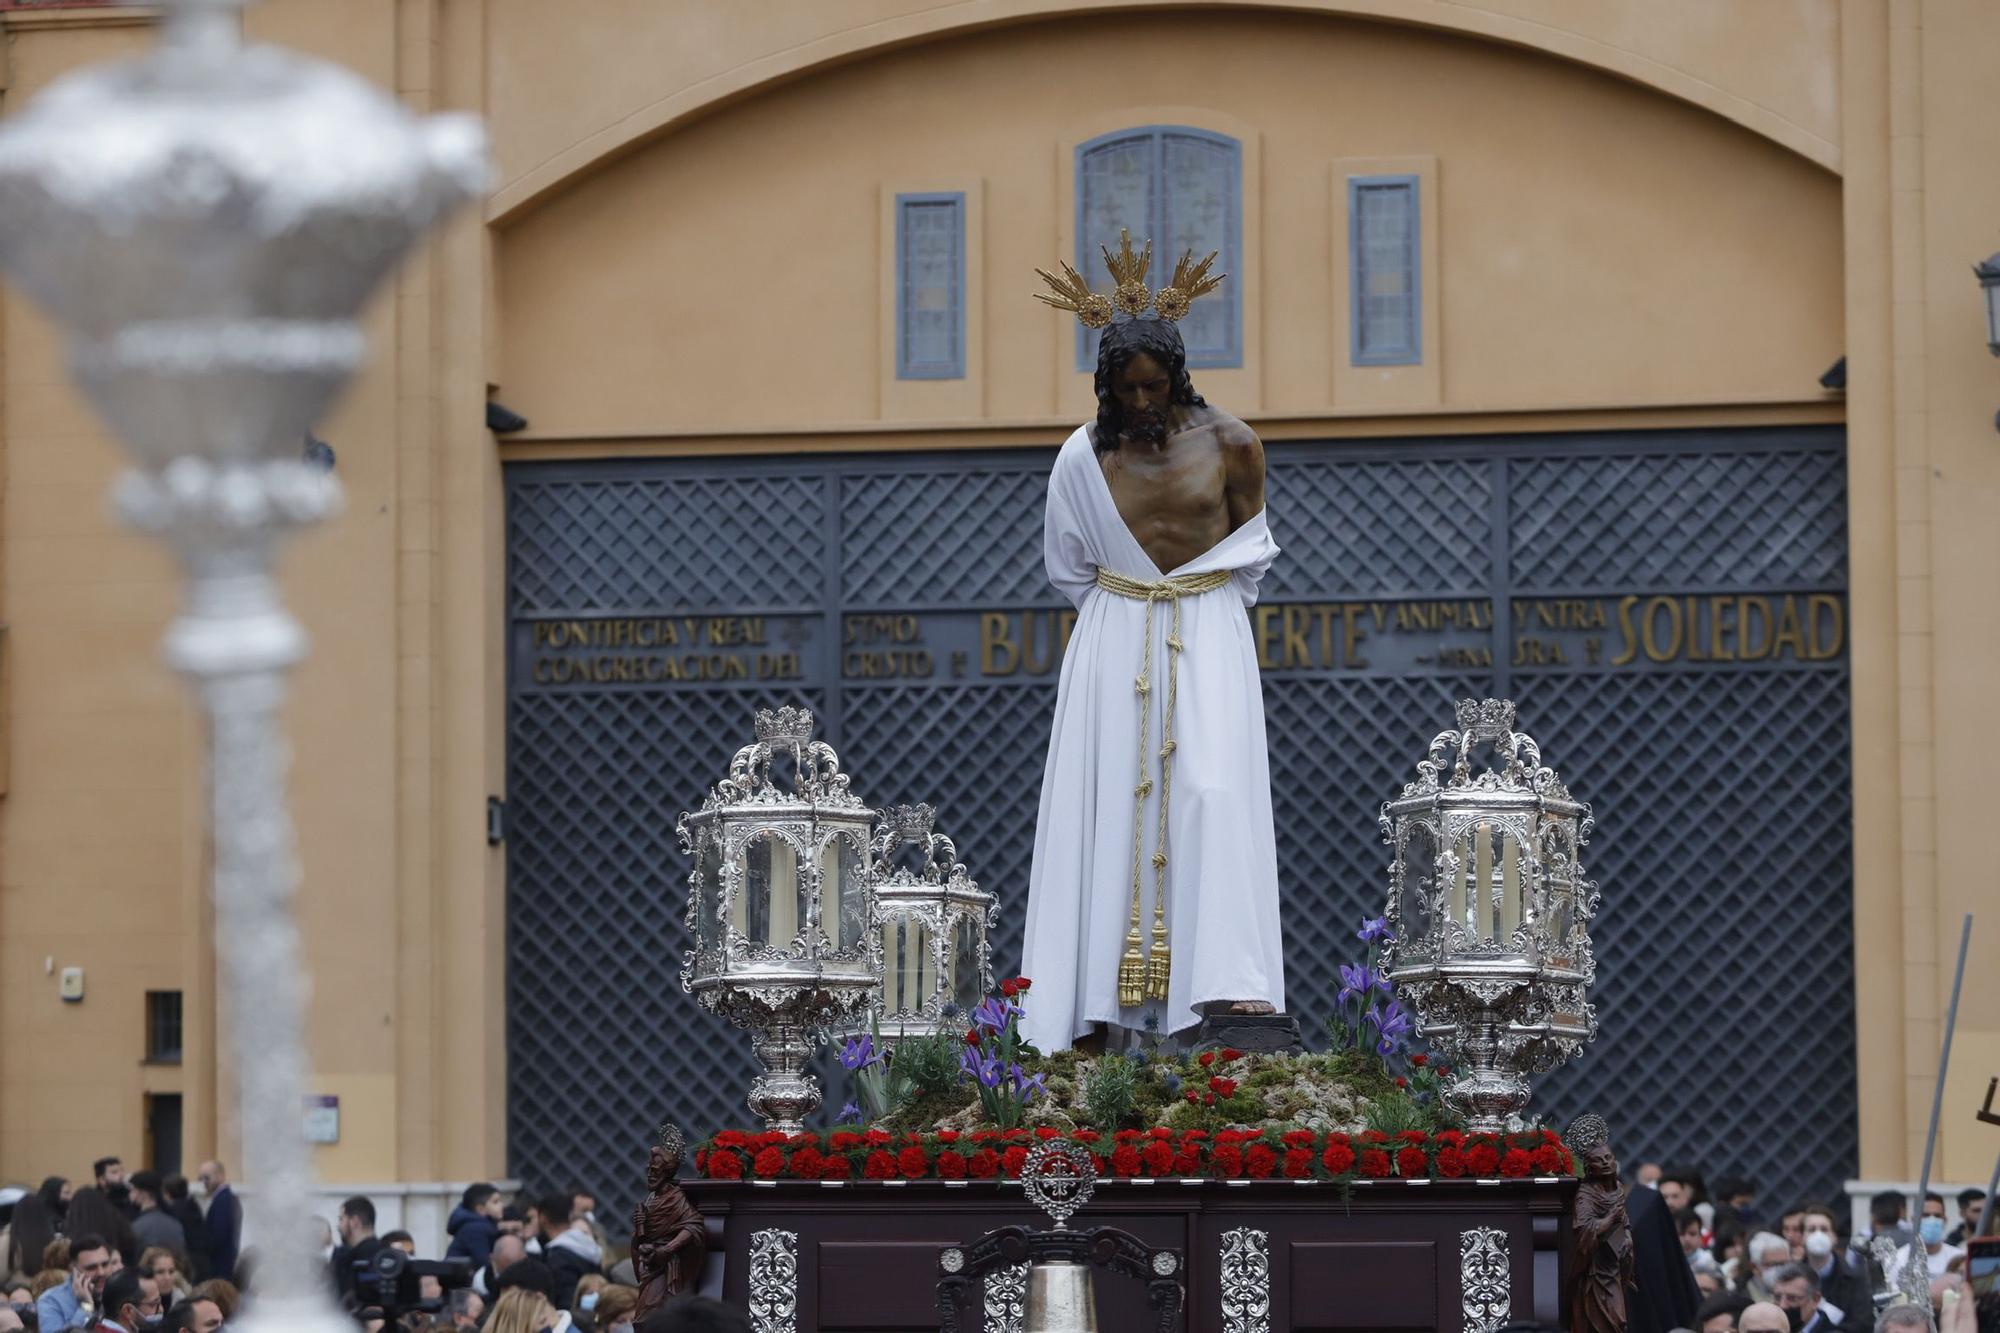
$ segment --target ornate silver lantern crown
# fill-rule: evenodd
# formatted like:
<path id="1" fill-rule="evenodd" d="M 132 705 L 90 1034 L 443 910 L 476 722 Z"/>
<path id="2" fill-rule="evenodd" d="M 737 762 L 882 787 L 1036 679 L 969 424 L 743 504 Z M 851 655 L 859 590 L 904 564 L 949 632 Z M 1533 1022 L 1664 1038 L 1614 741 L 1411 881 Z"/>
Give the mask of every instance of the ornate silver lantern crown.
<path id="1" fill-rule="evenodd" d="M 995 894 L 980 888 L 957 858 L 955 842 L 935 830 L 935 812 L 929 804 L 898 805 L 884 811 L 875 831 L 870 874 L 883 968 L 883 986 L 876 1026 L 885 1045 L 936 1029 L 948 1004 L 969 1011 L 992 989 L 989 934 L 997 912 Z"/>
<path id="2" fill-rule="evenodd" d="M 1597 887 L 1583 875 L 1579 853 L 1593 826 L 1588 806 L 1573 799 L 1530 735 L 1517 731 L 1512 701 L 1488 699 L 1457 704 L 1458 727 L 1436 735 L 1412 782 L 1382 808 L 1381 829 L 1394 854 L 1386 914 L 1393 937 L 1388 954 L 1389 976 L 1418 1015 L 1423 1036 L 1450 1055 L 1460 1074 L 1444 1095 L 1480 1129 L 1498 1129 L 1527 1105 L 1529 1076 L 1565 1062 L 1596 1034 L 1596 1015 L 1584 996 L 1595 970 L 1588 925 L 1600 901 Z"/>
<path id="3" fill-rule="evenodd" d="M 686 918 L 692 941 L 681 972 L 682 986 L 710 1010 L 751 1031 L 754 1049 L 766 1068 L 753 1082 L 749 1103 L 773 1128 L 796 1132 L 821 1099 L 818 1083 L 803 1067 L 830 1027 L 844 1026 L 866 1010 L 879 991 L 881 966 L 867 859 L 875 813 L 855 795 L 832 747 L 813 738 L 814 718 L 808 710 L 789 708 L 759 711 L 754 720 L 755 741 L 739 750 L 698 811 L 682 815 L 678 829 L 683 849 L 694 859 Z"/>

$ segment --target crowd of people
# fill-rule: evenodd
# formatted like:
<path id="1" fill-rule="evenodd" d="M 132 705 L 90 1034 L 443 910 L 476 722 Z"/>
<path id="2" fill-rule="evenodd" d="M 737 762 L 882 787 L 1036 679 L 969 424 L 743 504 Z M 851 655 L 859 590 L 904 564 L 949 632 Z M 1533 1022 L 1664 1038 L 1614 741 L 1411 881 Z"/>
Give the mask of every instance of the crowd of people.
<path id="1" fill-rule="evenodd" d="M 1920 1217 L 1911 1225 L 1906 1195 L 1886 1191 L 1871 1198 L 1869 1224 L 1851 1233 L 1842 1207 L 1805 1201 L 1780 1209 L 1761 1203 L 1753 1183 L 1741 1178 L 1719 1178 L 1711 1189 L 1698 1170 L 1646 1162 L 1635 1171 L 1635 1187 L 1655 1190 L 1673 1225 L 1700 1296 L 1689 1333 L 1828 1333 L 1832 1330 L 1894 1330 L 1930 1327 L 1923 1310 L 1897 1300 L 1878 1311 L 1876 1293 L 1903 1287 L 1906 1266 L 1922 1262 L 1934 1316 L 1968 1299 L 1965 1240 L 1978 1233 L 1986 1195 L 1968 1188 L 1949 1201 L 1935 1192 L 1925 1195 Z M 1886 1235 L 1894 1247 L 1886 1264 L 1879 1263 L 1871 1240 Z"/>
<path id="2" fill-rule="evenodd" d="M 334 1224 L 317 1219 L 328 1287 L 363 1333 L 745 1333 L 746 1317 L 720 1301 L 685 1297 L 634 1322 L 640 1292 L 630 1259 L 617 1257 L 595 1216 L 596 1201 L 585 1191 L 508 1199 L 493 1184 L 467 1187 L 447 1226 L 449 1241 L 443 1256 L 423 1257 L 409 1231 L 377 1232 L 376 1206 L 364 1195 L 344 1200 Z M 221 1333 L 256 1296 L 254 1251 L 242 1247 L 242 1212 L 221 1162 L 203 1162 L 195 1182 L 141 1170 L 128 1176 L 119 1157 L 94 1162 L 90 1185 L 52 1176 L 33 1191 L 21 1185 L 0 1190 L 0 1333 Z"/>

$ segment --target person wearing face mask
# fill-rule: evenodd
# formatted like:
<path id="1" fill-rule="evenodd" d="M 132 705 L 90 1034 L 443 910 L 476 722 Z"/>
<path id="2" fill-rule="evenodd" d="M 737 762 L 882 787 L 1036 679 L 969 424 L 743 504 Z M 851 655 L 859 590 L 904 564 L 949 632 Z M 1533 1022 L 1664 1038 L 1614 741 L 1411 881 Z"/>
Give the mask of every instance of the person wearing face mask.
<path id="1" fill-rule="evenodd" d="M 1921 1245 L 1931 1281 L 1943 1277 L 1950 1263 L 1964 1253 L 1963 1249 L 1945 1243 L 1946 1219 L 1945 1203 L 1941 1196 L 1933 1192 L 1925 1195 L 1917 1231 L 1916 1245 Z M 1898 1249 L 1889 1266 L 1888 1278 L 1892 1285 L 1900 1283 L 1902 1272 L 1911 1260 L 1914 1245 L 1906 1245 Z"/>
<path id="2" fill-rule="evenodd" d="M 1776 1274 L 1773 1284 L 1776 1303 L 1784 1311 L 1792 1333 L 1826 1333 L 1840 1326 L 1841 1312 L 1824 1303 L 1815 1278 L 1809 1268 L 1800 1264 L 1788 1263 Z"/>
<path id="3" fill-rule="evenodd" d="M 1756 1301 L 1773 1301 L 1774 1283 L 1777 1273 L 1790 1262 L 1790 1246 L 1776 1233 L 1761 1231 L 1751 1236 L 1748 1245 L 1748 1271 L 1750 1275 L 1743 1289 Z"/>
<path id="4" fill-rule="evenodd" d="M 1809 1205 L 1804 1211 L 1802 1219 L 1805 1266 L 1811 1270 L 1817 1280 L 1823 1301 L 1844 1311 L 1843 1318 L 1872 1308 L 1872 1289 L 1867 1272 L 1842 1252 L 1838 1237 L 1837 1222 L 1832 1208 L 1821 1205 Z"/>
<path id="5" fill-rule="evenodd" d="M 163 1305 L 154 1279 L 142 1269 L 134 1267 L 121 1270 L 107 1281 L 103 1290 L 99 1318 L 94 1328 L 115 1333 L 147 1333 L 160 1325 L 163 1314 Z"/>

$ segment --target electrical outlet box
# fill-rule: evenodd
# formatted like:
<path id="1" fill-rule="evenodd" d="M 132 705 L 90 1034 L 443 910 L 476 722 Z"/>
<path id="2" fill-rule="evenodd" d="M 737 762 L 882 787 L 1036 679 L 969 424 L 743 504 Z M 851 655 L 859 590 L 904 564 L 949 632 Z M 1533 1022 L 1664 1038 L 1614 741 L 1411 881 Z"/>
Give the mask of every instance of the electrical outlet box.
<path id="1" fill-rule="evenodd" d="M 59 974 L 59 996 L 65 1002 L 80 1002 L 85 996 L 85 975 L 83 967 L 64 967 Z"/>

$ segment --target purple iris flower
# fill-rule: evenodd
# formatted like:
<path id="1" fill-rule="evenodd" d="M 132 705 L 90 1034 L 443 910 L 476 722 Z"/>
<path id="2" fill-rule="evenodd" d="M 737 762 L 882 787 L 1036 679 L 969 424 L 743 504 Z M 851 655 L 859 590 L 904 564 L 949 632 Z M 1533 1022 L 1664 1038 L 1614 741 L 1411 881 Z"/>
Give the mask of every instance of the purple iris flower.
<path id="1" fill-rule="evenodd" d="M 1024 1104 L 1037 1093 L 1046 1094 L 1043 1075 L 1039 1073 L 1031 1076 L 1026 1075 L 1018 1064 L 1011 1064 L 1009 1069 L 1017 1095 Z"/>
<path id="2" fill-rule="evenodd" d="M 837 1123 L 859 1123 L 862 1118 L 862 1112 L 856 1104 L 848 1101 L 841 1109 L 837 1118 Z"/>
<path id="3" fill-rule="evenodd" d="M 1393 934 L 1388 928 L 1385 916 L 1371 919 L 1364 919 L 1357 937 L 1362 943 L 1384 943 L 1393 942 Z"/>
<path id="4" fill-rule="evenodd" d="M 996 1032 L 1003 1030 L 1009 1020 L 1020 1015 L 1023 1011 L 1017 1006 L 999 997 L 987 996 L 973 1012 L 973 1021 L 977 1026 Z"/>
<path id="5" fill-rule="evenodd" d="M 1378 976 L 1370 966 L 1364 963 L 1358 966 L 1343 963 L 1338 965 L 1342 983 L 1337 998 L 1342 1003 L 1356 995 L 1364 993 L 1377 983 Z"/>
<path id="6" fill-rule="evenodd" d="M 871 1034 L 848 1037 L 837 1058 L 844 1069 L 852 1071 L 868 1068 L 881 1058 L 875 1050 Z"/>
<path id="7" fill-rule="evenodd" d="M 1375 1026 L 1380 1036 L 1377 1046 L 1378 1054 L 1389 1055 L 1408 1038 L 1412 1025 L 1408 1014 L 1398 1001 L 1393 1000 L 1380 1010 L 1372 1010 L 1364 1017 Z"/>

